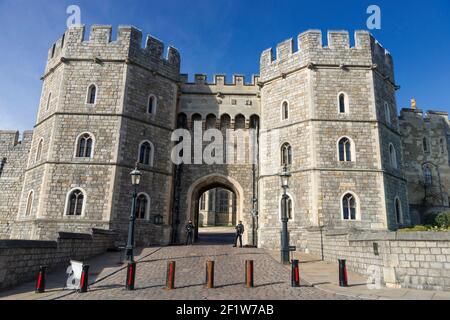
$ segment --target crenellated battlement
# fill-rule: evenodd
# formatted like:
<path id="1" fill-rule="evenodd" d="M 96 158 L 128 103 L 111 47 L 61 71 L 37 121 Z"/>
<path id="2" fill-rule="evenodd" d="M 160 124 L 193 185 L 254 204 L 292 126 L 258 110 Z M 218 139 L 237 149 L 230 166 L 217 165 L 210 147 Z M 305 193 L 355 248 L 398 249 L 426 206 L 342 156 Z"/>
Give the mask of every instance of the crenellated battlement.
<path id="1" fill-rule="evenodd" d="M 273 48 L 269 48 L 263 51 L 260 61 L 261 74 L 261 78 L 263 82 L 275 77 L 285 74 L 302 67 L 318 65 L 342 67 L 351 66 L 365 66 L 370 67 L 375 65 L 379 71 L 393 80 L 393 59 L 389 52 L 367 31 L 356 31 L 354 38 L 355 39 L 353 47 L 350 42 L 350 36 L 348 31 L 328 31 L 327 36 L 327 44 L 325 47 L 323 36 L 321 30 L 310 30 L 299 34 L 297 39 L 298 45 L 295 51 L 293 38 L 283 41 L 276 46 L 275 55 Z"/>
<path id="2" fill-rule="evenodd" d="M 242 75 L 233 75 L 231 83 L 227 83 L 226 75 L 215 75 L 212 83 L 207 81 L 207 75 L 203 74 L 196 74 L 194 77 L 194 82 L 189 82 L 187 73 L 180 76 L 181 88 L 182 93 L 191 93 L 216 94 L 220 96 L 231 94 L 257 95 L 260 91 L 259 82 L 259 75 L 253 75 L 250 83 L 247 83 L 245 77 Z"/>
<path id="3" fill-rule="evenodd" d="M 435 111 L 430 110 L 428 111 L 424 111 L 420 109 L 403 108 L 400 113 L 400 121 L 411 123 L 409 124 L 418 123 L 424 124 L 426 122 L 434 122 L 439 121 L 440 123 L 443 119 L 445 122 L 449 122 L 449 112 Z"/>
<path id="4" fill-rule="evenodd" d="M 46 73 L 50 71 L 61 62 L 65 63 L 67 62 L 87 59 L 99 63 L 106 61 L 123 61 L 138 64 L 153 71 L 160 72 L 169 77 L 178 78 L 180 66 L 180 55 L 177 49 L 171 46 L 168 47 L 166 57 L 163 56 L 164 50 L 164 43 L 158 39 L 150 35 L 147 36 L 144 46 L 142 46 L 143 34 L 140 30 L 132 26 L 118 26 L 116 39 L 112 39 L 112 26 L 108 25 L 93 25 L 88 36 L 86 37 L 84 24 L 67 29 L 63 36 L 54 43 L 49 49 Z"/>
<path id="5" fill-rule="evenodd" d="M 31 143 L 32 138 L 33 134 L 33 131 L 29 130 L 30 131 L 24 131 L 21 136 L 19 131 L 7 130 L 0 130 L 0 148 L 11 148 L 21 144 L 25 144 Z"/>
<path id="6" fill-rule="evenodd" d="M 207 81 L 207 74 L 195 74 L 194 78 L 194 82 L 189 82 L 187 74 L 180 74 L 180 82 L 183 84 L 193 85 L 220 86 L 257 86 L 259 81 L 259 75 L 253 75 L 250 83 L 246 82 L 245 76 L 237 74 L 232 76 L 232 83 L 227 82 L 226 75 L 222 74 L 214 75 L 214 80 L 212 83 Z"/>

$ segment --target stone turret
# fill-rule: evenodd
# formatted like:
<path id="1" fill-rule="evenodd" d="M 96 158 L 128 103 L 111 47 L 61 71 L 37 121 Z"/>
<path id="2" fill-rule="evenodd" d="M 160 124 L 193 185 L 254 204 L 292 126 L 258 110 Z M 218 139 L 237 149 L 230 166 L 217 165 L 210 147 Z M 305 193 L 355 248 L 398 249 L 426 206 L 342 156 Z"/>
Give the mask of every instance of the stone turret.
<path id="1" fill-rule="evenodd" d="M 14 238 L 53 239 L 58 231 L 81 232 L 96 228 L 127 230 L 130 203 L 122 201 L 130 195 L 129 172 L 140 159 L 140 147 L 144 142 L 150 145 L 151 158 L 140 166 L 143 176 L 141 190 L 148 200 L 154 200 L 152 210 L 148 209 L 145 215 L 146 222 L 139 222 L 136 227 L 137 241 L 141 243 L 168 243 L 172 167 L 170 156 L 170 134 L 175 125 L 180 65 L 180 53 L 174 48 L 169 46 L 164 57 L 164 43 L 152 36 L 147 36 L 144 47 L 142 31 L 130 26 L 119 26 L 116 39 L 112 38 L 112 26 L 94 25 L 86 37 L 84 25 L 71 27 L 50 47 L 45 71 L 42 77 L 43 85 L 40 105 L 18 211 L 16 227 L 11 231 Z M 75 191 L 82 195 L 83 202 L 78 204 L 83 207 L 74 214 L 70 211 L 71 195 Z M 80 153 L 83 137 L 88 137 L 90 142 L 89 152 Z M 153 224 L 156 214 L 163 216 L 163 225 Z M 29 198 L 30 192 L 34 195 L 31 209 Z M 43 227 L 35 227 L 42 220 Z"/>
<path id="2" fill-rule="evenodd" d="M 282 42 L 276 46 L 276 55 L 274 55 L 272 48 L 267 49 L 262 53 L 260 61 L 261 77 L 261 81 L 265 82 L 275 77 L 282 76 L 294 71 L 299 68 L 307 67 L 312 68 L 316 65 L 321 66 L 336 67 L 357 66 L 371 68 L 376 68 L 394 84 L 393 59 L 389 52 L 383 48 L 380 44 L 371 34 L 366 31 L 355 31 L 355 43 L 353 47 L 350 45 L 349 34 L 347 31 L 328 31 L 328 46 L 323 46 L 322 32 L 319 30 L 309 30 L 298 35 L 298 48 L 294 51 L 294 42 L 292 38 Z"/>
<path id="3" fill-rule="evenodd" d="M 140 30 L 131 26 L 118 26 L 117 39 L 112 40 L 112 26 L 106 25 L 93 25 L 87 38 L 85 36 L 85 26 L 75 26 L 68 29 L 61 38 L 56 41 L 49 50 L 46 69 L 46 73 L 52 70 L 60 63 L 69 63 L 73 59 L 78 60 L 85 59 L 99 63 L 103 62 L 122 61 L 139 64 L 149 69 L 177 79 L 179 74 L 180 64 L 180 55 L 177 49 L 170 46 L 168 48 L 166 57 L 163 57 L 164 43 L 149 34 L 147 37 L 143 48 L 142 43 L 143 36 Z"/>

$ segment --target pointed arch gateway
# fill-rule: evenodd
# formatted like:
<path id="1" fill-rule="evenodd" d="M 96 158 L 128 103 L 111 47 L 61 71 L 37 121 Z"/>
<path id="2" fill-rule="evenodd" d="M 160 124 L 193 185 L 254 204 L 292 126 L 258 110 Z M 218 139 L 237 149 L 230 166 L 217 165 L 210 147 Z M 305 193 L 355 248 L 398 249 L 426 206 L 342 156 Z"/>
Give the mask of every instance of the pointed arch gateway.
<path id="1" fill-rule="evenodd" d="M 181 219 L 181 232 L 183 232 L 184 225 L 190 220 L 192 220 L 195 226 L 195 238 L 198 238 L 199 207 L 201 197 L 203 193 L 211 189 L 218 188 L 222 188 L 230 191 L 234 193 L 236 198 L 236 221 L 243 220 L 244 196 L 244 190 L 238 181 L 228 176 L 217 174 L 213 174 L 204 176 L 196 180 L 189 188 L 187 194 L 187 207 L 186 216 Z"/>

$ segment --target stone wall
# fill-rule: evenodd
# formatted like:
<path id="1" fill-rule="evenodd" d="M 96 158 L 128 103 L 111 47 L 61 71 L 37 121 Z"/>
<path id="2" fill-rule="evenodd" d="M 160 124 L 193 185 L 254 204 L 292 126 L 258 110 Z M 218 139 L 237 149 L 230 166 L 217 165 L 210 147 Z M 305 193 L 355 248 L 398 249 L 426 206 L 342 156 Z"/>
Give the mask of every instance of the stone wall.
<path id="1" fill-rule="evenodd" d="M 411 233 L 393 232 L 371 232 L 355 233 L 344 231 L 321 231 L 317 228 L 308 230 L 305 238 L 307 251 L 319 257 L 323 256 L 324 260 L 335 263 L 339 259 L 346 259 L 348 268 L 358 273 L 369 276 L 371 274 L 369 267 L 374 266 L 380 268 L 382 283 L 391 287 L 397 287 L 438 290 L 450 290 L 450 233 L 418 232 Z M 305 245 L 303 241 L 299 246 Z"/>
<path id="2" fill-rule="evenodd" d="M 20 240 L 0 240 L 0 289 L 5 289 L 36 278 L 39 271 L 39 266 L 47 266 L 49 271 L 59 267 L 68 266 L 71 260 L 85 261 L 90 258 L 101 254 L 115 247 L 116 234 L 114 232 L 98 229 L 93 229 L 91 234 L 61 233 L 56 241 Z"/>
<path id="3" fill-rule="evenodd" d="M 33 132 L 29 131 L 24 132 L 21 141 L 19 141 L 19 132 L 13 131 L 0 131 L 0 208 L 0 239 L 9 239 L 10 235 L 11 229 L 17 216 L 20 197 L 23 184 L 23 179 L 28 160 L 28 156 L 30 148 Z"/>

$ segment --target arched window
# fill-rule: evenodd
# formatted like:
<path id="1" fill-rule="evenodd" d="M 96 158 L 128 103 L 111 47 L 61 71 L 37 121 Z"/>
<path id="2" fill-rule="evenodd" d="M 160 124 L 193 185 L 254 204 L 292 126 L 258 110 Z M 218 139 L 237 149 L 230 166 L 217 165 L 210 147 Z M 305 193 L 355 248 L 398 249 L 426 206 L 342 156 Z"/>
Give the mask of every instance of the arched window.
<path id="1" fill-rule="evenodd" d="M 93 84 L 89 86 L 88 90 L 87 103 L 90 104 L 94 104 L 96 103 L 97 89 L 96 85 Z"/>
<path id="2" fill-rule="evenodd" d="M 255 129 L 258 130 L 260 125 L 259 122 L 260 124 L 260 119 L 258 115 L 252 115 L 250 118 L 250 124 L 249 124 L 251 129 Z"/>
<path id="3" fill-rule="evenodd" d="M 397 169 L 398 167 L 396 151 L 393 145 L 391 143 L 389 146 L 389 153 L 390 165 L 393 169 Z"/>
<path id="4" fill-rule="evenodd" d="M 445 153 L 445 149 L 444 140 L 442 137 L 440 140 L 440 151 L 442 154 Z"/>
<path id="5" fill-rule="evenodd" d="M 430 186 L 431 186 L 433 181 L 432 172 L 428 165 L 423 168 L 424 179 L 425 185 Z"/>
<path id="6" fill-rule="evenodd" d="M 428 140 L 425 136 L 423 139 L 423 149 L 424 153 L 428 153 L 430 152 L 429 143 L 428 145 Z"/>
<path id="7" fill-rule="evenodd" d="M 349 112 L 349 100 L 347 94 L 341 92 L 341 93 L 338 94 L 338 107 L 339 113 L 344 114 Z"/>
<path id="8" fill-rule="evenodd" d="M 213 114 L 209 114 L 206 118 L 206 129 L 215 129 L 216 127 L 216 116 Z"/>
<path id="9" fill-rule="evenodd" d="M 386 122 L 389 126 L 391 123 L 391 114 L 389 104 L 386 102 L 385 101 L 384 105 L 386 121 Z"/>
<path id="10" fill-rule="evenodd" d="M 223 213 L 227 213 L 229 209 L 229 192 L 226 190 L 220 190 L 218 194 L 219 201 L 218 206 L 218 212 Z"/>
<path id="11" fill-rule="evenodd" d="M 281 150 L 281 165 L 284 166 L 288 166 L 292 165 L 292 149 L 289 143 L 286 143 L 282 145 Z"/>
<path id="12" fill-rule="evenodd" d="M 344 162 L 351 162 L 352 160 L 352 144 L 350 139 L 346 137 L 345 137 L 340 140 L 339 139 L 338 147 L 339 157 L 339 161 Z"/>
<path id="13" fill-rule="evenodd" d="M 38 147 L 37 148 L 35 161 L 38 162 L 41 160 L 43 144 L 43 138 L 41 138 L 38 144 Z"/>
<path id="14" fill-rule="evenodd" d="M 230 128 L 231 121 L 231 117 L 227 114 L 223 114 L 220 119 L 220 128 L 221 130 L 225 130 Z"/>
<path id="15" fill-rule="evenodd" d="M 84 133 L 78 137 L 77 146 L 77 151 L 76 156 L 80 158 L 88 158 L 92 157 L 93 145 L 93 137 L 88 133 Z"/>
<path id="16" fill-rule="evenodd" d="M 148 99 L 147 112 L 150 114 L 156 114 L 157 103 L 157 99 L 155 95 L 151 94 Z"/>
<path id="17" fill-rule="evenodd" d="M 202 211 L 206 209 L 206 193 L 203 193 L 200 199 L 200 210 L 202 210 Z"/>
<path id="18" fill-rule="evenodd" d="M 139 148 L 139 163 L 152 166 L 153 164 L 153 146 L 149 141 L 146 141 L 142 142 Z"/>
<path id="19" fill-rule="evenodd" d="M 246 120 L 244 115 L 240 114 L 237 114 L 235 118 L 235 128 L 236 130 L 241 129 L 245 129 L 245 122 Z"/>
<path id="20" fill-rule="evenodd" d="M 287 206 L 287 216 L 289 220 L 292 220 L 293 216 L 293 205 L 291 197 L 288 194 L 287 196 L 286 202 Z M 285 209 L 284 204 L 285 206 L 285 203 L 282 196 L 281 200 L 280 209 L 281 209 L 280 216 L 281 217 L 282 217 Z"/>
<path id="21" fill-rule="evenodd" d="M 402 211 L 401 203 L 399 198 L 397 197 L 395 200 L 395 216 L 397 224 L 401 224 L 403 222 Z"/>
<path id="22" fill-rule="evenodd" d="M 194 127 L 195 123 L 202 122 L 202 116 L 200 114 L 196 113 L 197 114 L 193 114 L 191 118 L 192 124 L 192 129 L 194 129 Z"/>
<path id="23" fill-rule="evenodd" d="M 73 190 L 69 192 L 67 200 L 66 213 L 67 216 L 82 216 L 84 212 L 85 199 L 85 195 L 81 189 L 73 189 Z"/>
<path id="24" fill-rule="evenodd" d="M 142 220 L 148 220 L 149 218 L 149 199 L 148 195 L 142 193 L 138 195 L 136 202 L 136 218 Z"/>
<path id="25" fill-rule="evenodd" d="M 282 115 L 282 120 L 287 120 L 289 117 L 289 103 L 287 101 L 283 101 L 281 109 Z"/>
<path id="26" fill-rule="evenodd" d="M 184 113 L 179 113 L 177 117 L 177 128 L 179 128 L 186 129 L 188 125 L 187 124 L 187 115 Z"/>
<path id="27" fill-rule="evenodd" d="M 52 48 L 51 57 L 52 58 L 53 58 L 55 54 L 56 44 L 54 44 Z"/>
<path id="28" fill-rule="evenodd" d="M 51 99 L 52 93 L 50 92 L 48 96 L 45 110 L 48 111 L 50 106 Z"/>
<path id="29" fill-rule="evenodd" d="M 27 198 L 26 209 L 26 213 L 25 211 L 26 216 L 30 216 L 32 212 L 32 209 L 34 197 L 34 191 L 30 191 Z"/>
<path id="30" fill-rule="evenodd" d="M 353 194 L 349 193 L 348 193 L 343 196 L 342 201 L 342 216 L 344 220 L 357 220 L 357 200 Z"/>

